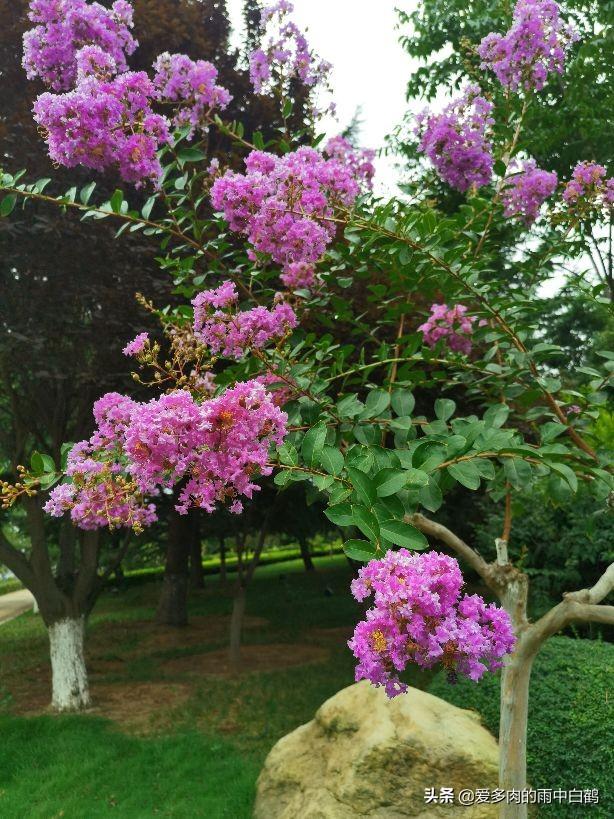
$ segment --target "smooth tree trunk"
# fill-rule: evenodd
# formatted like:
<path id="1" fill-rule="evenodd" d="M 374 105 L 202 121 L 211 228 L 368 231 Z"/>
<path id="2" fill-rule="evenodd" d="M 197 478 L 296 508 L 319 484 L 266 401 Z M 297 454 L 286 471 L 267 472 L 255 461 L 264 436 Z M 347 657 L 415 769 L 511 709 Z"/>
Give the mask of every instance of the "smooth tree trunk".
<path id="1" fill-rule="evenodd" d="M 526 767 L 526 755 L 530 677 L 533 661 L 532 657 L 526 657 L 520 650 L 506 664 L 502 672 L 500 706 L 499 747 L 500 751 L 499 768 L 499 786 L 506 791 L 514 789 L 522 791 L 527 788 Z M 502 804 L 500 811 L 501 819 L 522 819 L 527 816 L 527 805 L 511 804 Z"/>
<path id="2" fill-rule="evenodd" d="M 302 558 L 305 570 L 306 572 L 315 571 L 315 566 L 312 558 L 307 540 L 302 537 L 299 540 L 301 558 Z"/>
<path id="3" fill-rule="evenodd" d="M 84 654 L 85 617 L 67 617 L 51 624 L 48 628 L 52 674 L 52 708 L 59 712 L 79 711 L 89 707 L 91 703 Z"/>
<path id="4" fill-rule="evenodd" d="M 190 583 L 192 588 L 199 589 L 203 589 L 205 585 L 204 578 L 204 571 L 202 563 L 202 547 L 200 526 L 201 520 L 198 510 L 194 510 L 191 514 L 193 518 L 192 522 L 190 544 Z"/>
<path id="5" fill-rule="evenodd" d="M 233 599 L 233 607 L 230 626 L 229 657 L 231 667 L 235 671 L 239 670 L 241 659 L 241 638 L 246 605 L 247 589 L 252 579 L 259 562 L 260 556 L 264 546 L 270 518 L 274 507 L 267 510 L 259 532 L 258 539 L 248 566 L 244 569 L 243 552 L 245 544 L 245 535 L 241 537 L 237 543 L 237 577 Z"/>
<path id="6" fill-rule="evenodd" d="M 190 523 L 187 515 L 181 515 L 173 509 L 169 513 L 165 570 L 162 589 L 155 616 L 156 624 L 180 627 L 187 625 L 188 619 L 187 603 L 189 582 L 190 533 Z"/>
<path id="7" fill-rule="evenodd" d="M 241 640 L 242 630 L 246 606 L 246 587 L 240 583 L 234 594 L 230 626 L 229 657 L 231 667 L 235 670 L 240 667 L 241 653 Z"/>
<path id="8" fill-rule="evenodd" d="M 219 540 L 220 548 L 220 583 L 225 584 L 227 580 L 226 553 L 225 537 L 222 535 Z"/>

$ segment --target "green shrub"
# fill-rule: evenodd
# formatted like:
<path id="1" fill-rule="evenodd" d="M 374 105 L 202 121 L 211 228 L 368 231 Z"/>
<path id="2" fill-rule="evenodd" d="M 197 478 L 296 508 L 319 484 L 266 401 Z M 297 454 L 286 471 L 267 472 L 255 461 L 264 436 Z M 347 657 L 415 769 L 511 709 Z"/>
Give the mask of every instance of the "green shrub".
<path id="1" fill-rule="evenodd" d="M 591 817 L 608 817 L 614 815 L 608 791 L 611 787 L 611 773 L 614 768 L 614 747 L 611 734 L 612 725 L 611 700 L 608 695 L 614 669 L 614 646 L 603 642 L 556 637 L 548 641 L 536 659 L 531 680 L 528 737 L 528 780 L 534 788 L 588 789 L 597 788 L 600 793 L 600 804 L 589 809 Z M 429 692 L 461 707 L 476 710 L 481 714 L 484 724 L 496 736 L 498 732 L 500 675 L 487 675 L 478 685 L 464 679 L 454 686 L 448 684 L 442 675 L 438 675 L 429 688 Z M 577 817 L 582 806 L 561 804 L 541 807 L 539 816 Z"/>

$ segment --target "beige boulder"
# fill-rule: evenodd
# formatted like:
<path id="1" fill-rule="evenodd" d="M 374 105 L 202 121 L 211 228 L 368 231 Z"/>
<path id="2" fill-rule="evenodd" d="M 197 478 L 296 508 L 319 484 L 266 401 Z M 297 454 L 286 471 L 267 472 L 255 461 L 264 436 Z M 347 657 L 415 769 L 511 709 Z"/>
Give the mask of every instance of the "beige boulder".
<path id="1" fill-rule="evenodd" d="M 477 714 L 456 707 L 421 690 L 410 688 L 407 694 L 388 700 L 383 691 L 363 681 L 342 690 L 322 705 L 311 722 L 300 727 L 279 741 L 268 756 L 258 781 L 255 814 L 256 819 L 348 819 L 356 817 L 434 817 L 477 819 L 497 816 L 497 805 L 481 804 L 465 807 L 458 804 L 430 804 L 425 801 L 425 788 L 453 788 L 456 795 L 460 789 L 497 788 L 498 750 L 495 738 L 481 725 Z"/>

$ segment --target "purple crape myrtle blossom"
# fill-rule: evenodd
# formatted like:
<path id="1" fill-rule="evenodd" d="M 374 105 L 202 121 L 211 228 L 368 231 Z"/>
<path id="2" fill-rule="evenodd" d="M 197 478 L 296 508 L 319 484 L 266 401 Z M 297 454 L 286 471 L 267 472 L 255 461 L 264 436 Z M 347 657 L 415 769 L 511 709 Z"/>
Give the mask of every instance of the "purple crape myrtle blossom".
<path id="1" fill-rule="evenodd" d="M 229 92 L 223 87 L 216 84 L 218 71 L 211 63 L 204 60 L 193 61 L 185 55 L 165 52 L 158 57 L 154 64 L 155 74 L 153 80 L 158 99 L 163 102 L 177 103 L 177 112 L 172 120 L 176 127 L 189 126 L 191 136 L 197 128 L 204 129 L 207 125 L 207 119 L 213 110 L 226 108 L 232 98 Z"/>
<path id="2" fill-rule="evenodd" d="M 242 174 L 229 170 L 212 185 L 211 196 L 214 208 L 223 213 L 231 229 L 246 236 L 254 251 L 268 254 L 274 262 L 282 265 L 285 273 L 291 272 L 289 265 L 299 262 L 311 264 L 318 261 L 334 238 L 335 226 L 331 219 L 337 207 L 352 207 L 360 191 L 360 187 L 351 167 L 337 159 L 327 159 L 314 149 L 303 147 L 282 157 L 255 150 L 246 158 L 246 172 Z"/>
<path id="3" fill-rule="evenodd" d="M 450 350 L 467 355 L 471 352 L 472 344 L 473 324 L 477 321 L 477 317 L 468 315 L 468 308 L 460 303 L 449 309 L 448 304 L 432 304 L 428 320 L 417 328 L 423 334 L 424 342 L 430 347 L 434 347 L 439 341 L 443 340 Z M 485 320 L 480 320 L 479 326 L 486 324 Z"/>
<path id="4" fill-rule="evenodd" d="M 280 275 L 280 279 L 288 289 L 300 289 L 304 288 L 308 289 L 312 287 L 316 281 L 315 268 L 313 264 L 306 262 L 295 262 L 286 265 L 285 272 Z"/>
<path id="5" fill-rule="evenodd" d="M 555 172 L 547 172 L 537 167 L 535 160 L 530 159 L 512 169 L 514 173 L 506 182 L 501 195 L 505 216 L 512 217 L 518 217 L 529 227 L 536 219 L 543 202 L 553 194 L 557 186 L 557 176 Z"/>
<path id="6" fill-rule="evenodd" d="M 126 72 L 108 80 L 100 80 L 93 77 L 84 78 L 74 90 L 61 94 L 45 93 L 39 96 L 34 105 L 34 120 L 44 129 L 51 159 L 59 164 L 69 167 L 80 165 L 100 171 L 115 167 L 123 180 L 141 185 L 146 179 L 157 182 L 161 175 L 161 168 L 156 152 L 161 145 L 170 141 L 169 124 L 165 117 L 153 112 L 151 105 L 154 93 L 153 85 L 144 72 Z"/>
<path id="7" fill-rule="evenodd" d="M 139 334 L 123 348 L 123 354 L 127 356 L 136 356 L 143 352 L 145 349 L 149 340 L 148 334 L 144 332 Z"/>
<path id="8" fill-rule="evenodd" d="M 356 179 L 363 183 L 365 188 L 372 189 L 372 182 L 375 172 L 375 168 L 373 162 L 375 158 L 375 151 L 372 149 L 357 149 L 345 138 L 340 135 L 327 140 L 324 150 L 324 154 L 329 157 L 335 159 L 351 168 Z"/>
<path id="9" fill-rule="evenodd" d="M 331 65 L 313 53 L 304 35 L 293 21 L 289 18 L 294 9 L 293 4 L 284 0 L 264 7 L 261 13 L 262 40 L 258 48 L 253 51 L 249 57 L 250 71 L 250 78 L 256 94 L 270 94 L 275 88 L 287 90 L 289 83 L 296 78 L 307 88 L 328 87 Z"/>
<path id="10" fill-rule="evenodd" d="M 457 560 L 436 552 L 412 554 L 405 549 L 387 552 L 383 559 L 373 560 L 363 567 L 351 585 L 353 596 L 360 602 L 372 596 L 374 605 L 367 611 L 365 619 L 359 622 L 348 645 L 358 661 L 355 673 L 356 681 L 367 679 L 376 686 L 383 686 L 389 699 L 408 689 L 398 676 L 413 662 L 424 670 L 441 663 L 453 683 L 459 673 L 477 682 L 487 671 L 494 671 L 502 666 L 502 658 L 513 650 L 515 639 L 510 618 L 504 610 L 493 604 L 487 605 L 479 595 L 461 595 L 463 580 Z"/>
<path id="11" fill-rule="evenodd" d="M 477 85 L 468 85 L 461 97 L 453 101 L 439 114 L 424 112 L 418 116 L 417 132 L 420 137 L 419 150 L 430 160 L 441 179 L 462 192 L 488 184 L 492 178 L 493 165 L 492 146 L 488 136 L 494 121 L 491 115 L 493 105 L 483 97 Z"/>
<path id="12" fill-rule="evenodd" d="M 571 178 L 567 183 L 563 192 L 563 199 L 571 210 L 580 210 L 595 207 L 611 208 L 614 204 L 614 177 L 606 178 L 606 171 L 605 167 L 594 162 L 580 161 L 574 169 Z"/>
<path id="13" fill-rule="evenodd" d="M 53 91 L 68 91 L 77 81 L 77 53 L 85 46 L 97 46 L 110 57 L 117 72 L 127 71 L 126 57 L 135 51 L 137 43 L 129 32 L 133 25 L 133 7 L 125 0 L 118 0 L 108 9 L 96 2 L 90 4 L 84 0 L 32 0 L 28 17 L 36 26 L 24 34 L 24 46 L 23 65 L 29 79 L 39 78 Z"/>
<path id="14" fill-rule="evenodd" d="M 237 309 L 238 294 L 233 283 L 227 281 L 218 288 L 201 292 L 191 301 L 194 308 L 194 329 L 195 337 L 214 354 L 239 360 L 251 349 L 262 349 L 273 341 L 279 341 L 286 337 L 292 329 L 297 326 L 297 319 L 292 307 L 281 300 L 271 309 L 261 306 L 242 311 Z"/>
<path id="15" fill-rule="evenodd" d="M 270 445 L 282 443 L 286 433 L 287 416 L 281 411 L 263 384 L 254 380 L 237 384 L 216 397 L 199 403 L 185 390 L 169 393 L 146 403 L 139 403 L 116 393 L 107 394 L 94 405 L 97 427 L 92 438 L 75 445 L 69 453 L 67 473 L 72 482 L 53 488 L 45 508 L 48 513 L 58 517 L 69 511 L 74 523 L 84 529 L 125 526 L 140 530 L 155 520 L 155 506 L 145 499 L 159 494 L 160 490 L 181 486 L 175 509 L 184 515 L 192 506 L 213 512 L 219 503 L 228 504 L 231 512 L 238 513 L 242 510 L 241 497 L 250 498 L 259 488 L 253 479 L 271 474 L 268 458 Z"/>
<path id="16" fill-rule="evenodd" d="M 477 49 L 482 61 L 482 67 L 491 69 L 505 88 L 515 91 L 520 88 L 539 91 L 543 88 L 549 73 L 563 73 L 566 55 L 570 45 L 578 39 L 578 33 L 570 26 L 566 26 L 561 19 L 559 5 L 553 0 L 518 0 L 514 8 L 512 27 L 503 35 L 492 32 L 484 38 Z"/>

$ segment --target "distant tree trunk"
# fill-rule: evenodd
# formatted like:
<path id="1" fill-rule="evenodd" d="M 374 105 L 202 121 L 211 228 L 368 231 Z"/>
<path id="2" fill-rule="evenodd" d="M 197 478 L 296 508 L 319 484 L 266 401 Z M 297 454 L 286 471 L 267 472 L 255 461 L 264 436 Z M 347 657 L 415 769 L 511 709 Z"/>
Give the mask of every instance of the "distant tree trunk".
<path id="1" fill-rule="evenodd" d="M 243 568 L 243 549 L 245 541 L 245 536 L 237 542 L 237 579 L 235 585 L 233 601 L 233 609 L 231 618 L 229 656 L 231 666 L 235 671 L 239 670 L 241 657 L 241 637 L 246 605 L 246 597 L 247 589 L 256 570 L 265 541 L 269 522 L 274 506 L 268 509 L 261 526 L 257 542 L 254 549 L 253 554 L 247 569 Z"/>
<path id="2" fill-rule="evenodd" d="M 189 576 L 190 537 L 190 523 L 188 515 L 181 515 L 173 508 L 169 513 L 165 570 L 162 590 L 156 611 L 155 620 L 159 625 L 184 626 L 188 623 L 187 603 Z"/>
<path id="3" fill-rule="evenodd" d="M 201 521 L 201 515 L 199 510 L 194 510 L 190 514 L 192 518 L 191 525 L 190 552 L 190 581 L 192 588 L 200 589 L 204 589 L 204 571 L 202 563 Z"/>
<path id="4" fill-rule="evenodd" d="M 224 585 L 227 581 L 226 553 L 225 537 L 224 535 L 220 535 L 219 541 L 220 553 L 220 582 Z"/>
<path id="5" fill-rule="evenodd" d="M 315 566 L 313 562 L 308 543 L 305 537 L 300 536 L 299 540 L 300 550 L 301 555 L 304 565 L 305 571 L 315 571 Z"/>
<path id="6" fill-rule="evenodd" d="M 231 666 L 236 670 L 240 665 L 241 637 L 246 605 L 246 587 L 240 582 L 235 590 L 233 601 L 233 606 L 230 627 L 230 634 L 229 653 Z"/>

